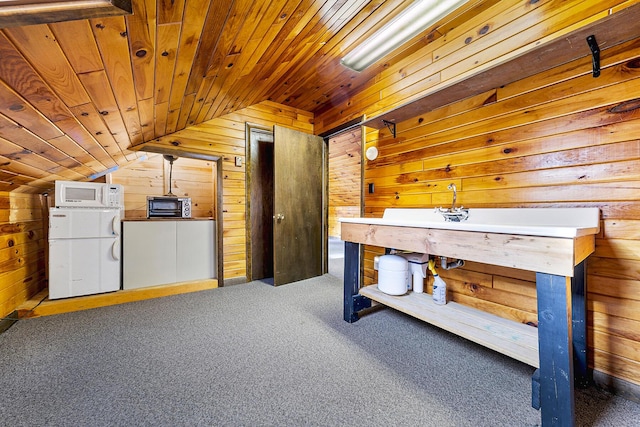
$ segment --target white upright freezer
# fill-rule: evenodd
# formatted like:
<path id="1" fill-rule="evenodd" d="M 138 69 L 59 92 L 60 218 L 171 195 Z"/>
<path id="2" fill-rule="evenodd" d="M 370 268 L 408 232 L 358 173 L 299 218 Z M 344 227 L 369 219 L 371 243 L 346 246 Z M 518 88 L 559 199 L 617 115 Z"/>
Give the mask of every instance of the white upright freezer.
<path id="1" fill-rule="evenodd" d="M 49 299 L 55 299 L 114 291 L 120 289 L 120 274 L 121 210 L 117 208 L 49 208 Z"/>

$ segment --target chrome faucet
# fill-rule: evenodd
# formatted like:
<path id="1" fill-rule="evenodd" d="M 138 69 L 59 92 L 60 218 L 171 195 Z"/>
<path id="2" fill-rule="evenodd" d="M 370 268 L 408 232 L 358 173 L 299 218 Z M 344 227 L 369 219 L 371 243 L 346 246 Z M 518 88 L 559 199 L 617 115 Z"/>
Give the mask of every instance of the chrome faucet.
<path id="1" fill-rule="evenodd" d="M 453 199 L 451 207 L 451 211 L 454 211 L 455 209 L 455 205 L 457 197 L 457 189 L 455 184 L 454 183 L 450 183 L 447 188 L 449 190 L 453 190 Z"/>
<path id="2" fill-rule="evenodd" d="M 455 207 L 457 196 L 457 188 L 454 183 L 450 183 L 446 189 L 453 191 L 453 198 L 451 208 L 447 209 L 440 207 L 436 208 L 436 212 L 441 213 L 447 222 L 459 222 L 464 221 L 468 218 L 469 214 L 469 210 L 462 207 L 457 208 Z"/>

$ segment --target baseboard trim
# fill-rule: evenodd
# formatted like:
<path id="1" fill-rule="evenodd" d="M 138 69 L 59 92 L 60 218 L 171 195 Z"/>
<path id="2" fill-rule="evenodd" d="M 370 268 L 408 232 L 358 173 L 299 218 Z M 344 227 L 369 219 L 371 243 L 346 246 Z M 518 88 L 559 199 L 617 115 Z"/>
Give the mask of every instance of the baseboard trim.
<path id="1" fill-rule="evenodd" d="M 593 376 L 594 382 L 597 387 L 616 395 L 638 403 L 640 403 L 640 385 L 621 379 L 599 371 L 593 370 Z"/>
<path id="2" fill-rule="evenodd" d="M 223 287 L 224 287 L 247 283 L 247 277 L 245 276 L 240 276 L 242 277 L 225 278 L 223 282 Z"/>
<path id="3" fill-rule="evenodd" d="M 170 284 L 122 290 L 98 294 L 50 300 L 39 294 L 37 299 L 29 301 L 17 309 L 19 319 L 26 318 L 45 316 L 84 310 L 102 307 L 181 294 L 213 289 L 218 287 L 218 279 L 205 279 L 195 281 L 174 283 Z"/>

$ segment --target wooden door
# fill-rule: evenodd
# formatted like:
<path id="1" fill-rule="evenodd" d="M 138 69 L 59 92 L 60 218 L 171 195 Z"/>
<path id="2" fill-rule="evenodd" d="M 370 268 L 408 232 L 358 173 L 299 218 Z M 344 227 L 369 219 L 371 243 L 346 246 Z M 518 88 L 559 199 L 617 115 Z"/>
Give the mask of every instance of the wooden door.
<path id="1" fill-rule="evenodd" d="M 324 255 L 323 247 L 324 189 L 324 176 L 325 148 L 323 138 L 278 126 L 274 127 L 274 284 L 279 285 L 323 275 Z"/>

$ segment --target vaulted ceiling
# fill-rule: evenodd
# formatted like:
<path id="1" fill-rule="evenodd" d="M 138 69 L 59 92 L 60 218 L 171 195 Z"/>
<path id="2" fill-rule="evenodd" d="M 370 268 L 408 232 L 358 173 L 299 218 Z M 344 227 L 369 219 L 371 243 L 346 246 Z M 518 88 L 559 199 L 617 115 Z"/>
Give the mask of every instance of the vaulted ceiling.
<path id="1" fill-rule="evenodd" d="M 362 73 L 355 73 L 340 65 L 339 61 L 349 47 L 388 21 L 411 1 L 403 0 L 132 0 L 133 14 L 32 25 L 10 25 L 0 30 L 0 190 L 47 191 L 55 179 L 86 180 L 136 160 L 139 154 L 127 148 L 266 100 L 318 113 L 345 100 L 362 84 L 373 77 L 383 64 Z M 470 1 L 462 12 L 473 13 L 473 7 L 486 7 L 496 0 Z M 428 42 L 427 36 L 412 45 Z M 429 28 L 423 36 L 434 32 Z"/>
<path id="2" fill-rule="evenodd" d="M 596 34 L 601 47 L 605 49 L 636 36 L 640 13 L 637 0 L 594 0 L 589 2 L 550 0 L 472 0 L 360 74 L 341 66 L 340 59 L 361 41 L 397 15 L 414 0 L 131 0 L 130 7 L 121 6 L 130 0 L 9 0 L 0 2 L 0 191 L 48 192 L 56 179 L 90 180 L 136 161 L 142 155 L 131 148 L 266 100 L 314 113 L 321 132 L 361 115 L 365 104 L 374 119 L 404 120 L 457 99 L 461 99 L 589 54 L 584 35 Z M 463 71 L 464 80 L 442 79 L 439 89 L 429 93 L 428 63 L 421 68 L 423 52 L 450 44 L 464 53 L 465 66 L 479 61 L 478 70 L 449 66 Z M 407 80 L 395 99 L 383 105 L 376 87 L 381 78 Z M 486 34 L 491 43 L 505 42 L 504 47 L 477 58 L 484 51 L 473 40 L 481 40 Z M 515 33 L 530 26 L 536 39 L 520 41 Z M 28 4 L 51 9 L 45 13 L 24 13 L 22 6 Z M 410 82 L 425 79 L 422 92 L 414 93 Z M 60 13 L 59 4 L 78 3 Z M 393 84 L 383 91 L 396 93 Z M 395 109 L 402 104 L 404 116 Z M 504 23 L 498 11 L 505 12 Z M 129 7 L 133 14 L 123 13 Z"/>

